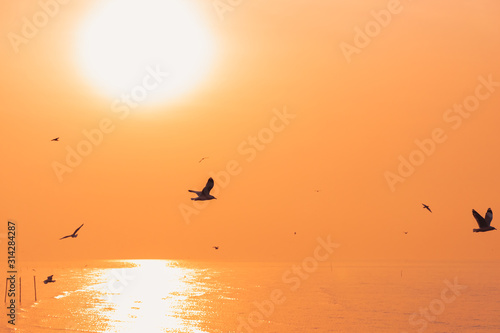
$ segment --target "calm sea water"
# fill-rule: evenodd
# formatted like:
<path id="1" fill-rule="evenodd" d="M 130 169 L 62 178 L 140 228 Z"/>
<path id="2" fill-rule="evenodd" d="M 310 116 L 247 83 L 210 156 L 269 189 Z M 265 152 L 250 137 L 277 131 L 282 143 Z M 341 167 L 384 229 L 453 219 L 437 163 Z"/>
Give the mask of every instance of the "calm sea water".
<path id="1" fill-rule="evenodd" d="M 12 331 L 26 333 L 69 332 L 322 332 L 500 332 L 500 288 L 497 282 L 500 275 L 499 263 L 407 263 L 403 264 L 361 263 L 322 263 L 318 266 L 300 267 L 300 263 L 207 263 L 159 260 L 132 260 L 77 263 L 38 263 L 26 266 L 19 272 L 22 279 L 22 302 L 17 314 L 15 328 L 8 324 L 5 315 L 1 327 L 10 327 Z M 55 283 L 42 284 L 47 275 L 54 275 Z M 33 275 L 37 280 L 37 302 L 34 301 Z"/>

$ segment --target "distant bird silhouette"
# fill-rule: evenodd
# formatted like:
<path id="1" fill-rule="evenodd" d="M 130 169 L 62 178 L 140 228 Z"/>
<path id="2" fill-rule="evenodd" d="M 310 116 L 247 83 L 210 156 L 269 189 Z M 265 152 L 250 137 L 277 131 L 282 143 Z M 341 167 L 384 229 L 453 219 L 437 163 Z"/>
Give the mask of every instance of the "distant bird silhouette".
<path id="1" fill-rule="evenodd" d="M 74 238 L 76 238 L 78 236 L 77 233 L 84 224 L 81 225 L 81 226 L 76 229 L 73 233 L 73 234 L 65 236 L 59 239 L 61 240 L 69 237 Z"/>
<path id="2" fill-rule="evenodd" d="M 48 276 L 46 280 L 42 281 L 45 283 L 43 284 L 52 283 L 56 282 L 56 280 L 53 280 L 53 275 L 49 276 Z"/>
<path id="3" fill-rule="evenodd" d="M 194 193 L 198 195 L 199 196 L 195 198 L 191 198 L 191 200 L 207 200 L 216 199 L 215 197 L 209 194 L 214 185 L 214 182 L 212 178 L 209 178 L 206 185 L 203 189 L 202 191 L 187 190 L 190 192 Z"/>
<path id="4" fill-rule="evenodd" d="M 404 232 L 404 234 L 408 234 L 408 232 Z"/>
<path id="5" fill-rule="evenodd" d="M 199 162 L 199 163 L 203 161 L 205 159 L 210 158 L 208 157 L 204 157 L 200 159 Z"/>
<path id="6" fill-rule="evenodd" d="M 296 232 L 294 232 L 294 235 L 296 235 Z"/>
<path id="7" fill-rule="evenodd" d="M 422 203 L 424 209 L 426 209 L 430 212 L 432 213 L 432 212 L 428 205 Z"/>
<path id="8" fill-rule="evenodd" d="M 57 137 L 51 140 L 52 141 L 59 141 L 59 137 Z"/>
<path id="9" fill-rule="evenodd" d="M 219 246 L 213 246 L 214 249 L 217 250 L 219 249 Z"/>
<path id="10" fill-rule="evenodd" d="M 478 213 L 473 209 L 472 211 L 473 215 L 477 222 L 479 226 L 479 228 L 477 229 L 473 229 L 473 232 L 484 232 L 492 230 L 496 230 L 496 228 L 490 226 L 493 216 L 491 208 L 488 208 L 487 213 L 486 213 L 484 218 Z"/>

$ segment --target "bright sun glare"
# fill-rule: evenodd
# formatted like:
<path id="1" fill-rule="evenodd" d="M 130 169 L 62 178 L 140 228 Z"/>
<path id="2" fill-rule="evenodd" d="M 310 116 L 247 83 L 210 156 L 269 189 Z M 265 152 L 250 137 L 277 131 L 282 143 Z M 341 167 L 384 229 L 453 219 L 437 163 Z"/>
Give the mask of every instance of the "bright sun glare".
<path id="1" fill-rule="evenodd" d="M 186 92 L 202 79 L 207 73 L 213 54 L 212 40 L 197 11 L 184 0 L 110 0 L 99 4 L 84 23 L 77 44 L 79 62 L 83 71 L 98 88 L 112 97 L 118 98 L 123 94 L 130 94 L 135 87 L 135 101 L 141 103 L 162 102 Z"/>
<path id="2" fill-rule="evenodd" d="M 128 260 L 138 266 L 131 268 L 122 268 L 107 270 L 105 277 L 105 282 L 96 286 L 107 299 L 106 308 L 114 310 L 105 312 L 110 320 L 115 326 L 117 332 L 129 332 L 133 333 L 174 331 L 185 332 L 186 328 L 181 316 L 187 309 L 183 301 L 185 296 L 190 294 L 192 286 L 186 282 L 186 275 L 190 276 L 190 271 L 173 265 L 171 261 L 161 260 Z M 189 332 L 197 332 L 195 329 Z"/>

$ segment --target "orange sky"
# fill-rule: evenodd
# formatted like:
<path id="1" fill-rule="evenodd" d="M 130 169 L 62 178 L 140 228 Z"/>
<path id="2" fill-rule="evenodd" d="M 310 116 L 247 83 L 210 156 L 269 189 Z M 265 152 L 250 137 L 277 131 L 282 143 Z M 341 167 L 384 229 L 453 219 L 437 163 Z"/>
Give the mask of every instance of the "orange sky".
<path id="1" fill-rule="evenodd" d="M 500 112 L 500 39 L 499 2 L 492 0 L 470 1 L 370 1 L 352 5 L 351 1 L 242 1 L 220 18 L 211 1 L 192 0 L 214 44 L 214 57 L 207 74 L 185 94 L 157 105 L 138 105 L 123 119 L 110 108 L 116 97 L 105 94 L 84 76 L 75 56 L 79 49 L 77 32 L 99 1 L 72 1 L 60 5 L 58 13 L 16 52 L 8 33 L 20 34 L 24 21 L 41 10 L 36 0 L 0 3 L 1 54 L 1 187 L 0 234 L 5 233 L 8 218 L 18 222 L 18 258 L 25 260 L 105 259 L 148 258 L 222 260 L 299 260 L 312 254 L 319 236 L 340 243 L 333 260 L 445 260 L 500 259 L 499 231 L 475 234 L 472 207 L 483 215 L 490 206 L 499 215 L 500 161 L 498 156 Z M 87 139 L 82 132 L 96 129 L 105 118 L 112 128 L 71 173 L 64 173 L 60 182 L 53 168 L 53 162 L 64 164 L 68 151 Z M 226 185 L 216 176 L 216 198 L 187 219 L 180 209 L 194 206 L 188 189 L 201 190 L 209 176 L 225 171 L 229 162 L 234 171 Z M 403 182 L 387 183 L 387 171 L 397 176 L 400 154 L 404 159 L 422 157 L 414 140 L 428 140 L 437 128 L 441 141 Z M 356 31 L 372 27 L 370 42 L 363 46 Z M 77 239 L 58 241 L 81 224 L 85 223 Z M 465 103 L 476 111 L 459 114 L 448 110 Z M 382 27 L 374 18 L 390 11 L 394 11 Z M 252 138 L 260 135 L 266 143 L 258 141 L 258 150 L 252 147 Z M 287 111 L 289 119 L 276 120 L 276 113 Z M 422 209 L 421 202 L 431 205 L 432 214 Z M 60 142 L 49 141 L 60 136 Z"/>

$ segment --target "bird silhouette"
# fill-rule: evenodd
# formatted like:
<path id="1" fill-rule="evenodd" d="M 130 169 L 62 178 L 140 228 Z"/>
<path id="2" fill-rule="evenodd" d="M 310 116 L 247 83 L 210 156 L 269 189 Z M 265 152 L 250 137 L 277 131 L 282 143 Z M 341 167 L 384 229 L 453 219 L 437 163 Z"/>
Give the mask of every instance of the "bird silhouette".
<path id="1" fill-rule="evenodd" d="M 59 141 L 59 137 L 57 137 L 51 140 L 52 141 Z"/>
<path id="2" fill-rule="evenodd" d="M 73 234 L 65 236 L 59 239 L 61 240 L 69 237 L 74 238 L 76 238 L 78 236 L 77 233 L 84 224 L 81 225 L 81 226 L 76 229 L 73 233 Z"/>
<path id="3" fill-rule="evenodd" d="M 426 209 L 430 212 L 432 213 L 432 212 L 428 205 L 422 203 L 424 209 Z"/>
<path id="4" fill-rule="evenodd" d="M 219 249 L 219 246 L 213 246 L 214 249 L 217 250 Z"/>
<path id="5" fill-rule="evenodd" d="M 56 282 L 56 280 L 53 280 L 53 275 L 49 276 L 48 276 L 46 280 L 42 281 L 44 282 L 44 284 Z"/>
<path id="6" fill-rule="evenodd" d="M 204 157 L 200 159 L 199 162 L 199 163 L 208 158 L 210 157 Z"/>
<path id="7" fill-rule="evenodd" d="M 209 178 L 205 186 L 202 191 L 187 190 L 190 192 L 194 193 L 198 195 L 199 196 L 195 198 L 191 198 L 191 200 L 197 200 L 201 201 L 206 200 L 216 199 L 215 197 L 209 194 L 214 185 L 214 182 L 212 178 Z"/>
<path id="8" fill-rule="evenodd" d="M 491 208 L 488 208 L 487 213 L 486 213 L 484 218 L 478 213 L 473 209 L 472 211 L 473 215 L 477 222 L 479 226 L 479 228 L 477 229 L 473 229 L 473 232 L 484 232 L 494 230 L 496 230 L 496 228 L 490 226 L 493 216 Z"/>

